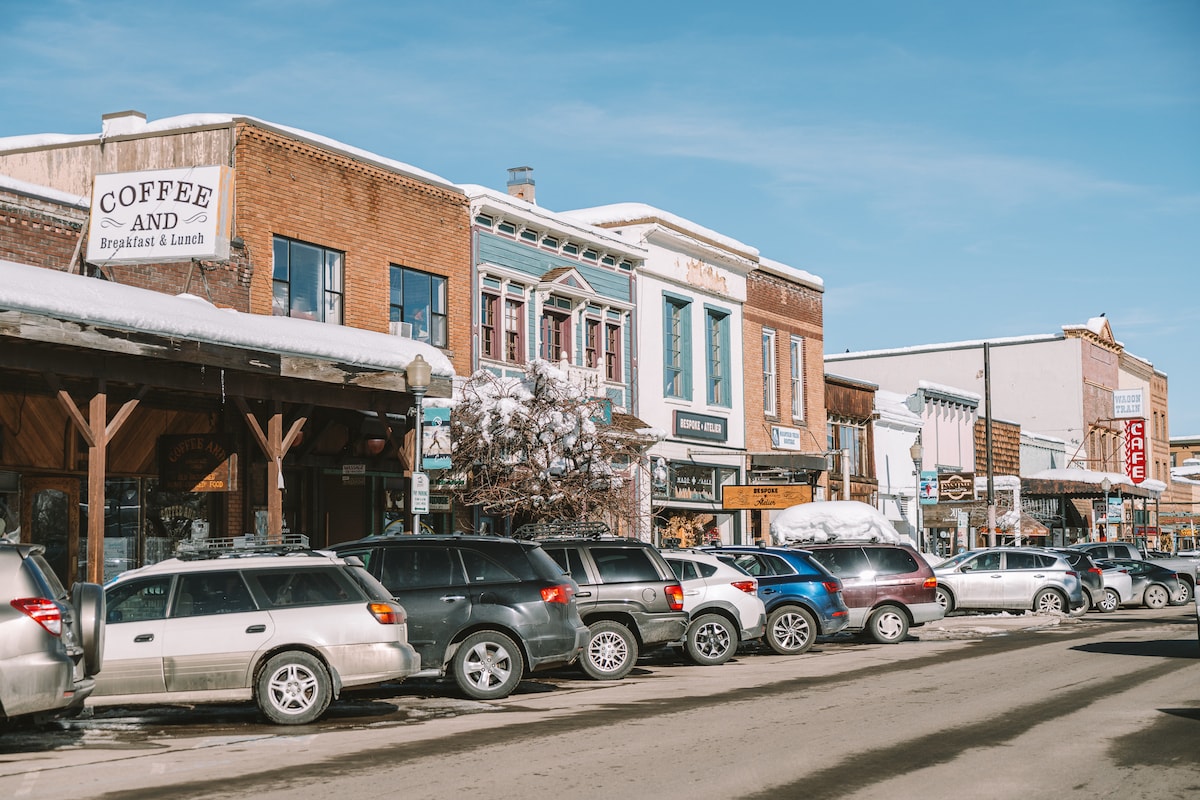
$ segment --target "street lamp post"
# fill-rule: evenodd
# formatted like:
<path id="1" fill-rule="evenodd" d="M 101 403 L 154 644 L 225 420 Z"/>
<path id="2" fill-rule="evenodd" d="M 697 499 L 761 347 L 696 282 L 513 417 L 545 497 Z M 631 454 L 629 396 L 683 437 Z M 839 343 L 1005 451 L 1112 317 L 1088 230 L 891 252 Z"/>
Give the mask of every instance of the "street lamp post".
<path id="1" fill-rule="evenodd" d="M 923 464 L 923 448 L 919 436 L 910 449 L 910 453 L 914 466 L 915 485 L 914 502 L 915 507 L 914 518 L 916 523 L 918 548 L 923 552 L 929 552 L 922 526 L 921 514 L 920 493 L 921 472 Z"/>
<path id="2" fill-rule="evenodd" d="M 406 368 L 406 378 L 407 388 L 414 395 L 413 413 L 415 418 L 414 427 L 414 462 L 411 469 L 410 500 L 414 533 L 420 533 L 420 516 L 428 511 L 428 479 L 423 470 L 423 398 L 430 384 L 432 368 L 418 353 Z"/>
<path id="3" fill-rule="evenodd" d="M 1113 485 L 1111 480 L 1107 476 L 1101 480 L 1101 487 L 1105 495 L 1103 511 L 1104 525 L 1105 534 L 1102 539 L 1111 539 L 1112 537 L 1108 535 L 1109 521 L 1109 495 Z"/>

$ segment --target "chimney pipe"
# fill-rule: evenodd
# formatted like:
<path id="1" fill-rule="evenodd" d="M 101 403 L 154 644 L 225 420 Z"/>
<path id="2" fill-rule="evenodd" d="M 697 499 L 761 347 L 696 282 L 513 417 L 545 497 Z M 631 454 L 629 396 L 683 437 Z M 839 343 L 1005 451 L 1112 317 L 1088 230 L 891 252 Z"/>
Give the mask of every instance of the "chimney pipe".
<path id="1" fill-rule="evenodd" d="M 508 168 L 509 178 L 507 185 L 507 190 L 509 195 L 523 200 L 532 204 L 536 204 L 535 195 L 535 183 L 532 177 L 533 168 L 528 166 Z"/>

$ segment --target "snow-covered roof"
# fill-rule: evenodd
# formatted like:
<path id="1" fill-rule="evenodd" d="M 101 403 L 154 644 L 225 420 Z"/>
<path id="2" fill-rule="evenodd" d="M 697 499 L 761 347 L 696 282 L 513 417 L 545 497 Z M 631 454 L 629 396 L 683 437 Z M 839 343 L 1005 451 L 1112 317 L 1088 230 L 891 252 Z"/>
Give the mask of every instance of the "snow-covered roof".
<path id="1" fill-rule="evenodd" d="M 1015 345 L 1051 341 L 1062 341 L 1065 337 L 1061 334 L 1042 334 L 1036 335 L 984 339 L 917 345 L 895 348 L 837 353 L 826 353 L 825 358 L 826 362 L 844 360 L 935 352 L 953 350 L 981 348 L 985 343 L 995 346 Z"/>
<path id="2" fill-rule="evenodd" d="M 768 258 L 759 257 L 759 268 L 763 270 L 824 292 L 824 283 L 823 279 L 806 271 Z"/>
<path id="3" fill-rule="evenodd" d="M 403 371 L 419 353 L 432 367 L 432 376 L 449 379 L 454 377 L 454 366 L 439 349 L 415 340 L 350 327 L 288 317 L 245 313 L 218 307 L 197 295 L 172 295 L 65 272 L 0 260 L 0 309 L 21 311 L 58 319 L 125 330 L 155 333 L 189 340 L 325 360 L 395 372 Z"/>
<path id="4" fill-rule="evenodd" d="M 1030 444 L 1046 443 L 1051 444 L 1060 444 L 1065 446 L 1066 440 L 1061 438 L 1053 437 L 1043 434 L 1022 430 L 1020 435 L 1022 439 L 1034 440 Z"/>
<path id="5" fill-rule="evenodd" d="M 659 223 L 702 240 L 706 240 L 753 261 L 759 261 L 759 252 L 756 248 L 671 213 L 643 203 L 627 202 L 561 212 L 564 217 L 591 225 L 626 225 Z"/>
<path id="6" fill-rule="evenodd" d="M 90 197 L 73 194 L 56 189 L 28 182 L 0 173 L 0 190 L 6 190 L 30 197 L 42 199 L 84 210 L 90 208 Z"/>
<path id="7" fill-rule="evenodd" d="M 912 412 L 907 405 L 907 396 L 894 392 L 880 389 L 875 392 L 874 399 L 875 409 L 878 413 L 878 421 L 882 423 L 915 428 L 920 428 L 922 423 L 922 417 Z"/>
<path id="8" fill-rule="evenodd" d="M 0 152 L 37 149 L 138 135 L 168 132 L 199 128 L 224 126 L 244 121 L 334 151 L 363 162 L 368 163 L 456 192 L 462 191 L 457 185 L 440 176 L 405 163 L 370 152 L 315 133 L 271 122 L 247 115 L 220 113 L 195 113 L 148 121 L 138 114 L 122 116 L 120 132 L 108 135 L 104 132 L 76 135 L 49 133 L 24 135 L 0 138 Z"/>
<path id="9" fill-rule="evenodd" d="M 648 252 L 642 247 L 605 230 L 572 218 L 567 214 L 551 211 L 543 207 L 500 191 L 476 184 L 460 184 L 459 188 L 471 199 L 473 205 L 489 205 L 523 218 L 535 220 L 549 230 L 588 242 L 608 251 L 613 251 L 635 259 L 644 259 Z"/>
<path id="10" fill-rule="evenodd" d="M 966 404 L 978 406 L 982 399 L 982 395 L 955 387 L 924 380 L 920 380 L 917 387 L 928 394 L 934 394 L 964 401 Z"/>
<path id="11" fill-rule="evenodd" d="M 1043 470 L 1028 476 L 1032 479 L 1037 479 L 1061 481 L 1069 481 L 1100 486 L 1107 477 L 1114 489 L 1126 486 L 1156 492 L 1162 492 L 1166 490 L 1166 484 L 1159 480 L 1147 479 L 1136 485 L 1128 476 L 1122 473 L 1104 472 L 1074 468 L 1058 468 Z"/>

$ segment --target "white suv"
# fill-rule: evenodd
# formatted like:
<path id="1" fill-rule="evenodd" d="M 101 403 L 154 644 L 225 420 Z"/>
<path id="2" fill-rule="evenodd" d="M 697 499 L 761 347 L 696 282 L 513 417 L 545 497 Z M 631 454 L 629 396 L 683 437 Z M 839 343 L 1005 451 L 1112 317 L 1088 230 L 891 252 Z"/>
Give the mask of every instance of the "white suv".
<path id="1" fill-rule="evenodd" d="M 214 548 L 122 573 L 106 586 L 107 622 L 103 669 L 89 705 L 167 702 L 218 702 L 253 699 L 267 719 L 280 724 L 306 724 L 319 718 L 342 689 L 400 680 L 419 671 L 420 659 L 408 642 L 406 612 L 356 558 L 342 559 L 329 552 L 283 548 L 277 550 Z"/>
<path id="2" fill-rule="evenodd" d="M 761 638 L 765 630 L 766 614 L 764 604 L 757 594 L 757 579 L 710 554 L 686 549 L 664 550 L 662 554 L 680 581 L 684 595 L 683 609 L 691 617 L 684 644 L 690 657 L 698 664 L 713 665 L 724 663 L 734 656 L 741 642 Z"/>

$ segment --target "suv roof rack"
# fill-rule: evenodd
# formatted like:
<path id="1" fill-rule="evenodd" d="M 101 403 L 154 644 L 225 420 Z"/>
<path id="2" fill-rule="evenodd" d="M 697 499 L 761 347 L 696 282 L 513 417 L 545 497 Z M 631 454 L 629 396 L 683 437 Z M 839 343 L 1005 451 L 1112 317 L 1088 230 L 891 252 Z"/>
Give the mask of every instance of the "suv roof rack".
<path id="1" fill-rule="evenodd" d="M 601 521 L 556 521 L 552 522 L 530 523 L 519 526 L 513 533 L 513 538 L 534 540 L 554 538 L 587 538 L 596 539 L 612 535 L 609 526 Z"/>
<path id="2" fill-rule="evenodd" d="M 301 534 L 285 534 L 277 539 L 264 536 L 245 536 L 205 539 L 191 539 L 180 542 L 176 549 L 176 556 L 182 560 L 192 560 L 213 559 L 223 557 L 245 557 L 263 555 L 283 555 L 311 551 L 308 536 Z"/>

